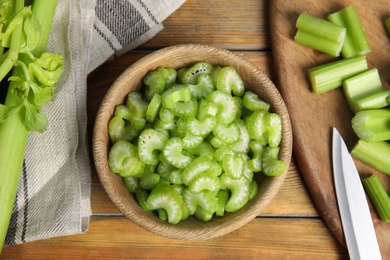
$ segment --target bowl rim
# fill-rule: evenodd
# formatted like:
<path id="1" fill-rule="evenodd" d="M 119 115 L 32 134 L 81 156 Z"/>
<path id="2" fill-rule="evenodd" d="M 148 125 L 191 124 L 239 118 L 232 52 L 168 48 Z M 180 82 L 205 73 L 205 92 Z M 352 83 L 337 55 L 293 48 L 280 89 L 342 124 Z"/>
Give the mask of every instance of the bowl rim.
<path id="1" fill-rule="evenodd" d="M 284 181 L 291 161 L 292 153 L 292 133 L 290 119 L 287 108 L 280 93 L 272 81 L 253 63 L 241 56 L 226 49 L 210 45 L 198 44 L 181 44 L 167 47 L 157 50 L 132 63 L 129 67 L 125 69 L 109 88 L 100 104 L 97 112 L 92 135 L 92 148 L 94 165 L 100 181 L 106 193 L 117 208 L 128 218 L 137 225 L 148 231 L 161 236 L 175 239 L 190 240 L 201 240 L 215 238 L 226 234 L 243 226 L 256 217 L 270 202 L 276 195 Z M 283 134 L 279 158 L 286 162 L 287 167 L 284 173 L 277 177 L 262 177 L 261 186 L 268 186 L 264 190 L 260 190 L 256 197 L 239 211 L 220 218 L 213 217 L 210 222 L 202 222 L 191 218 L 177 224 L 173 225 L 161 220 L 152 213 L 145 212 L 136 202 L 133 195 L 128 191 L 121 188 L 124 184 L 119 176 L 109 170 L 107 161 L 109 148 L 108 133 L 108 120 L 112 117 L 115 105 L 122 103 L 129 92 L 124 93 L 124 84 L 130 84 L 129 79 L 137 82 L 137 91 L 141 86 L 141 80 L 147 71 L 154 69 L 164 64 L 169 64 L 165 59 L 170 58 L 175 61 L 170 63 L 174 67 L 179 68 L 177 64 L 193 64 L 198 61 L 204 61 L 223 66 L 228 65 L 247 72 L 243 78 L 252 77 L 266 88 L 262 91 L 277 98 L 277 103 L 271 102 L 271 107 L 282 116 Z M 193 57 L 187 57 L 189 50 L 192 56 L 199 56 L 199 60 L 186 61 Z M 123 93 L 121 98 L 115 93 L 119 91 Z M 142 65 L 150 65 L 146 70 Z M 261 196 L 261 202 L 257 202 Z"/>

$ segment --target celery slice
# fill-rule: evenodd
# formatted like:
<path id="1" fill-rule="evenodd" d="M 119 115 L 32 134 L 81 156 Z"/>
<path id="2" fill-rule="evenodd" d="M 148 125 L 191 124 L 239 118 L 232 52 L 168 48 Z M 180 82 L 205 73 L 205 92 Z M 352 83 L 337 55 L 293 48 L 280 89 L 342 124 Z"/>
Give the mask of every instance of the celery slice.
<path id="1" fill-rule="evenodd" d="M 335 24 L 347 28 L 346 32 L 344 44 L 341 53 L 344 58 L 348 58 L 353 57 L 359 55 L 365 55 L 371 52 L 371 48 L 368 42 L 362 26 L 355 8 L 353 6 L 349 6 L 345 8 L 328 16 L 328 20 L 329 20 Z"/>
<path id="2" fill-rule="evenodd" d="M 243 106 L 251 111 L 262 110 L 268 111 L 270 108 L 270 104 L 260 99 L 258 95 L 255 93 L 250 91 L 246 91 L 243 98 Z"/>
<path id="3" fill-rule="evenodd" d="M 152 210 L 163 208 L 167 212 L 168 216 L 168 222 L 172 224 L 177 224 L 182 219 L 183 213 L 183 206 L 184 204 L 182 196 L 175 190 L 173 186 L 163 183 L 159 183 L 151 192 L 147 200 L 147 207 Z"/>
<path id="4" fill-rule="evenodd" d="M 297 32 L 295 36 L 295 41 L 303 45 L 305 45 L 322 52 L 326 53 L 335 57 L 339 56 L 340 54 L 346 33 L 346 29 L 328 21 L 311 15 L 306 13 L 301 13 L 298 18 L 296 23 L 296 27 L 298 28 Z"/>
<path id="5" fill-rule="evenodd" d="M 218 206 L 217 204 L 216 215 L 219 216 L 224 216 L 225 210 L 225 206 L 229 198 L 229 194 L 228 190 L 224 189 L 220 189 L 218 192 L 217 196 Z"/>
<path id="6" fill-rule="evenodd" d="M 152 100 L 153 96 L 156 94 L 160 94 L 160 95 L 164 92 L 165 84 L 165 79 L 163 74 L 159 71 L 150 71 L 145 76 L 143 81 L 146 88 L 144 95 L 148 101 Z"/>
<path id="7" fill-rule="evenodd" d="M 383 222 L 390 222 L 390 198 L 381 182 L 377 176 L 375 175 L 371 175 L 371 176 L 364 179 L 362 181 L 364 187 L 372 201 L 378 214 Z"/>
<path id="8" fill-rule="evenodd" d="M 221 184 L 227 188 L 231 191 L 231 195 L 228 201 L 225 206 L 225 210 L 228 212 L 233 212 L 238 210 L 244 206 L 248 201 L 249 200 L 250 186 L 250 182 L 243 176 L 242 176 L 238 179 L 234 179 L 230 178 L 227 174 L 223 173 L 220 178 L 221 182 Z"/>
<path id="9" fill-rule="evenodd" d="M 350 152 L 352 156 L 370 165 L 376 169 L 390 176 L 390 143 L 384 141 L 372 142 L 368 142 L 360 139 Z"/>
<path id="10" fill-rule="evenodd" d="M 140 175 L 140 180 L 139 185 L 140 183 L 140 188 L 147 190 L 152 190 L 160 181 L 160 174 L 159 176 L 156 172 L 155 174 L 156 165 L 147 164 L 146 166 L 145 164 L 145 169 L 141 176 Z"/>
<path id="11" fill-rule="evenodd" d="M 147 108 L 146 115 L 146 121 L 148 122 L 152 122 L 156 119 L 159 114 L 160 109 L 162 104 L 162 98 L 160 94 L 155 94 L 151 99 L 151 100 Z"/>
<path id="12" fill-rule="evenodd" d="M 216 86 L 218 90 L 223 91 L 231 95 L 233 93 L 237 96 L 241 96 L 243 95 L 245 91 L 245 87 L 244 82 L 240 75 L 239 74 L 233 67 L 227 66 L 221 69 L 219 73 Z"/>
<path id="13" fill-rule="evenodd" d="M 344 80 L 356 75 L 368 69 L 367 61 L 365 56 L 359 56 L 357 57 L 343 59 L 336 61 L 317 66 L 309 69 L 309 76 L 312 87 L 313 92 L 318 94 L 326 92 L 336 88 L 342 86 Z"/>
<path id="14" fill-rule="evenodd" d="M 208 74 L 200 74 L 198 77 L 197 84 L 190 84 L 188 85 L 190 89 L 192 96 L 197 99 L 205 98 L 207 95 L 208 94 L 215 90 L 215 89 L 211 76 Z"/>
<path id="15" fill-rule="evenodd" d="M 204 172 L 198 175 L 190 182 L 188 186 L 192 193 L 197 193 L 203 190 L 208 190 L 214 192 L 218 192 L 222 186 L 218 177 L 212 174 L 211 174 L 207 171 Z"/>
<path id="16" fill-rule="evenodd" d="M 111 171 L 118 174 L 122 177 L 140 177 L 144 171 L 145 165 L 140 159 L 137 152 L 137 147 L 130 143 L 124 140 L 120 140 L 113 145 L 108 155 L 108 165 Z"/>
<path id="17" fill-rule="evenodd" d="M 197 84 L 199 75 L 204 74 L 209 74 L 213 71 L 213 67 L 210 63 L 204 62 L 199 62 L 189 67 L 191 68 L 186 68 L 179 70 L 178 75 L 178 77 L 181 83 L 186 84 Z"/>
<path id="18" fill-rule="evenodd" d="M 375 109 L 371 110 L 364 110 L 357 112 L 355 116 L 352 119 L 352 127 L 357 136 L 361 139 L 368 142 L 385 141 L 390 140 L 390 109 Z"/>
<path id="19" fill-rule="evenodd" d="M 141 160 L 143 162 L 146 164 L 157 164 L 159 160 L 158 157 L 158 151 L 162 151 L 165 146 L 166 142 L 168 141 L 168 137 L 164 134 L 156 130 L 149 128 L 142 131 L 138 139 L 138 153 Z"/>
<path id="20" fill-rule="evenodd" d="M 131 113 L 135 116 L 140 117 L 146 117 L 146 113 L 148 105 L 148 103 L 142 99 L 142 96 L 140 92 L 130 92 L 127 97 L 126 100 L 126 105 L 129 109 Z"/>
<path id="21" fill-rule="evenodd" d="M 191 162 L 193 159 L 192 157 L 187 155 L 183 154 L 183 150 L 184 146 L 183 141 L 179 138 L 175 137 L 171 137 L 173 138 L 168 139 L 162 151 L 164 156 L 167 161 L 177 168 L 182 169 L 186 168 Z"/>

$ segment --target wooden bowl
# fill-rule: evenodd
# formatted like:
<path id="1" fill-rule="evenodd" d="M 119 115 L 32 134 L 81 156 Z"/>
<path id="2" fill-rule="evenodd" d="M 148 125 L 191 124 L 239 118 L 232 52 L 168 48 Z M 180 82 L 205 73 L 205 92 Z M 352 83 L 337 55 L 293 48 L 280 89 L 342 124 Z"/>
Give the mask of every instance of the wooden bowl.
<path id="1" fill-rule="evenodd" d="M 289 115 L 284 102 L 277 89 L 268 77 L 253 64 L 241 57 L 227 50 L 205 45 L 177 45 L 158 50 L 148 55 L 134 63 L 120 75 L 107 92 L 98 110 L 93 133 L 93 158 L 100 181 L 111 200 L 122 213 L 137 225 L 153 233 L 169 238 L 187 240 L 204 240 L 222 236 L 243 226 L 256 217 L 270 202 L 278 192 L 285 178 L 287 170 L 279 177 L 265 177 L 261 174 L 254 174 L 259 184 L 259 193 L 248 204 L 238 211 L 233 213 L 227 213 L 222 217 L 214 217 L 211 221 L 204 223 L 192 217 L 175 225 L 160 220 L 157 215 L 143 210 L 138 204 L 135 198 L 126 188 L 120 176 L 110 171 L 107 162 L 108 152 L 111 145 L 108 134 L 108 124 L 113 115 L 115 106 L 124 103 L 127 94 L 132 91 L 138 91 L 142 86 L 142 80 L 149 70 L 153 70 L 160 66 L 171 67 L 176 69 L 189 66 L 200 61 L 205 61 L 215 65 L 234 67 L 244 79 L 247 89 L 257 93 L 262 99 L 271 104 L 271 110 L 278 113 L 282 117 L 283 129 L 283 135 L 280 152 L 280 159 L 286 162 L 287 167 L 290 163 L 292 151 L 292 135 Z"/>

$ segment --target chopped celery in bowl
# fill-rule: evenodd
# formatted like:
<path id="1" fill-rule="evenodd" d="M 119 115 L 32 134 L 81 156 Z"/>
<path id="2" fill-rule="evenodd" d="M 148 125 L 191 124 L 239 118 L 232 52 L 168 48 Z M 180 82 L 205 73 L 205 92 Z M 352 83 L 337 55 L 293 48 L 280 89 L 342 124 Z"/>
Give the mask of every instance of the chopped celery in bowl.
<path id="1" fill-rule="evenodd" d="M 94 161 L 99 178 L 109 197 L 122 213 L 137 225 L 155 234 L 170 238 L 192 240 L 208 239 L 224 235 L 246 224 L 257 216 L 277 194 L 285 178 L 291 158 L 292 148 L 292 139 L 290 119 L 284 101 L 271 80 L 254 65 L 242 57 L 224 49 L 203 45 L 178 45 L 156 51 L 134 63 L 116 80 L 107 92 L 98 110 L 93 133 L 93 151 Z"/>

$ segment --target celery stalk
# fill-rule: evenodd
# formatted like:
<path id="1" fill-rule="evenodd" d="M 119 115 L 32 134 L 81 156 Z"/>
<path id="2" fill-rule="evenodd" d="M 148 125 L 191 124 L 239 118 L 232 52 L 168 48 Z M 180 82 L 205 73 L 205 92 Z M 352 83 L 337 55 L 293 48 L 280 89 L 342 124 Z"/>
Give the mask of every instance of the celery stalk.
<path id="1" fill-rule="evenodd" d="M 349 6 L 345 8 L 328 16 L 328 20 L 339 26 L 347 28 L 347 30 L 343 47 L 341 52 L 343 57 L 346 58 L 353 57 L 359 55 L 365 55 L 371 51 L 370 46 L 368 42 L 362 26 L 355 8 L 353 6 Z"/>
<path id="2" fill-rule="evenodd" d="M 16 195 L 20 174 L 23 165 L 24 155 L 28 138 L 28 131 L 26 125 L 25 117 L 26 109 L 20 109 L 15 113 L 8 117 L 4 122 L 0 123 L 0 180 L 0 253 L 3 246 L 10 220 Z M 48 1 L 44 0 L 35 0 L 33 6 L 38 8 L 33 8 L 37 18 L 41 22 L 42 32 L 38 49 L 34 49 L 34 55 L 39 56 L 44 52 L 51 26 L 55 8 L 57 4 L 57 0 Z M 21 100 L 17 93 L 13 91 L 13 84 L 17 84 L 17 81 L 11 81 L 4 105 L 10 107 L 21 104 Z M 21 31 L 23 27 L 19 26 L 12 34 L 11 45 L 19 48 L 21 40 Z M 14 14 L 24 7 L 24 0 L 15 0 Z M 20 76 L 22 72 L 22 67 L 18 66 L 13 69 L 13 76 Z"/>
<path id="3" fill-rule="evenodd" d="M 343 83 L 343 88 L 345 96 L 351 107 L 354 112 L 365 109 L 374 109 L 384 107 L 388 105 L 387 101 L 388 91 L 383 88 L 377 68 L 374 68 L 363 72 L 357 75 L 347 79 Z"/>
<path id="4" fill-rule="evenodd" d="M 352 127 L 357 136 L 361 139 L 368 142 L 385 141 L 390 140 L 390 109 L 375 109 L 371 110 L 364 110 L 357 112 L 355 116 L 352 119 Z"/>
<path id="5" fill-rule="evenodd" d="M 336 57 L 340 55 L 340 53 L 344 40 L 346 33 L 346 29 L 330 22 L 326 20 L 315 17 L 306 13 L 301 13 L 297 20 L 296 25 L 298 29 L 295 37 L 295 41 L 301 44 Z"/>
<path id="6" fill-rule="evenodd" d="M 384 187 L 379 179 L 376 175 L 372 175 L 372 176 L 366 178 L 362 180 L 363 185 L 368 194 L 371 199 L 378 214 L 383 222 L 390 222 L 390 198 Z"/>
<path id="7" fill-rule="evenodd" d="M 390 143 L 384 141 L 372 142 L 368 142 L 360 139 L 351 151 L 351 155 L 357 159 L 361 160 L 361 161 L 370 165 L 376 169 L 390 176 Z"/>
<path id="8" fill-rule="evenodd" d="M 336 88 L 342 86 L 344 80 L 351 77 L 363 72 L 368 69 L 367 61 L 365 56 L 352 57 L 354 58 L 343 59 L 336 61 L 317 66 L 309 69 L 309 76 L 312 87 L 313 92 L 318 94 L 326 92 Z"/>

